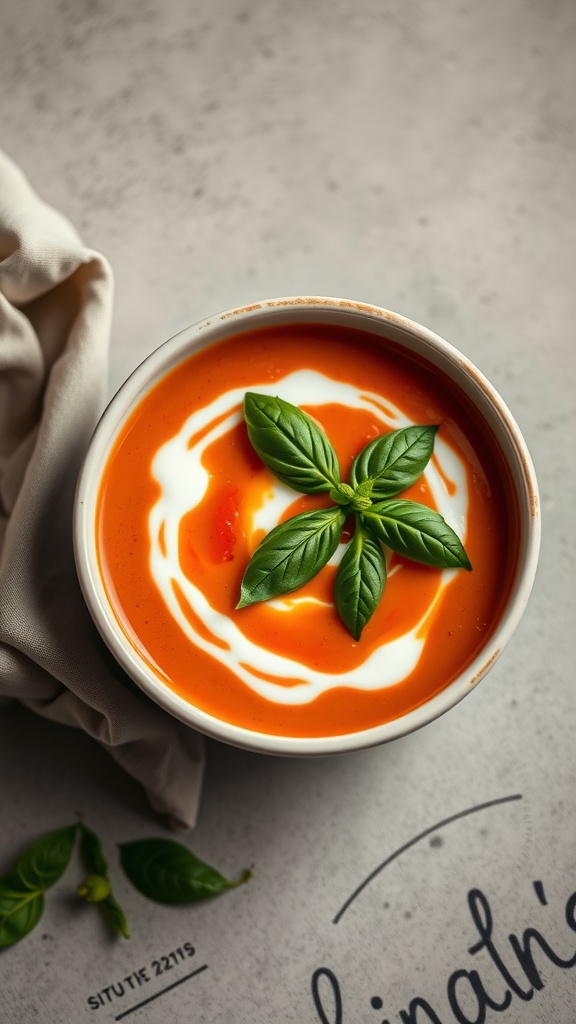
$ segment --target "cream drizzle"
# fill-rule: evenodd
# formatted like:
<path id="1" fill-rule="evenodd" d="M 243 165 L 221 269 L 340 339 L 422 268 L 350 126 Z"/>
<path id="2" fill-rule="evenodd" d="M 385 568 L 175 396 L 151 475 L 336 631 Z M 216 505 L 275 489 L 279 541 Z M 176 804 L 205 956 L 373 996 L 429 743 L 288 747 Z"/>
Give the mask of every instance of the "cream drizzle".
<path id="1" fill-rule="evenodd" d="M 179 529 L 182 518 L 202 501 L 211 479 L 201 460 L 209 445 L 241 422 L 244 389 L 231 389 L 203 408 L 193 413 L 175 436 L 161 446 L 154 455 L 151 468 L 161 493 L 149 516 L 150 572 L 170 613 L 190 642 L 215 658 L 263 698 L 279 704 L 298 705 L 309 703 L 322 693 L 342 685 L 371 692 L 398 684 L 415 669 L 425 643 L 425 622 L 431 609 L 411 630 L 368 653 L 364 661 L 351 670 L 340 673 L 324 672 L 261 647 L 245 636 L 233 619 L 213 608 L 201 590 L 186 577 L 179 562 Z M 388 400 L 312 370 L 299 370 L 272 384 L 262 383 L 254 386 L 253 391 L 278 396 L 296 405 L 317 406 L 330 402 L 369 411 L 389 430 L 411 425 L 411 421 Z M 465 536 L 468 505 L 468 493 L 465 464 L 438 436 L 435 442 L 435 458 L 425 470 L 425 477 L 440 513 L 462 540 Z M 276 481 L 252 516 L 252 530 L 272 530 L 287 507 L 294 502 L 295 492 Z M 185 614 L 176 595 L 175 585 L 211 634 L 220 639 L 220 645 L 199 634 Z M 289 614 L 302 598 L 292 595 L 273 604 Z M 440 575 L 434 604 L 457 570 L 445 570 Z M 191 444 L 191 439 L 201 431 L 206 431 L 198 442 Z M 453 485 L 454 494 L 447 492 L 446 479 Z"/>

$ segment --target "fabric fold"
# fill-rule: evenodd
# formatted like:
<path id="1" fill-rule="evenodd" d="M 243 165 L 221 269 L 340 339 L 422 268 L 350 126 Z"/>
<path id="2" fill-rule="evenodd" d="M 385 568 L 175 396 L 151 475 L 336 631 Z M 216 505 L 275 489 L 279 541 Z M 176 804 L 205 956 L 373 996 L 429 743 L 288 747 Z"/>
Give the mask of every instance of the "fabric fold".
<path id="1" fill-rule="evenodd" d="M 119 764 L 144 786 L 152 806 L 180 828 L 191 828 L 197 816 L 204 764 L 204 740 L 151 702 L 126 676 L 109 653 L 89 615 L 77 579 L 72 546 L 72 515 L 76 478 L 91 435 L 104 403 L 114 279 L 105 258 L 84 246 L 68 220 L 39 199 L 15 164 L 0 152 L 0 701 L 15 700 L 54 721 L 81 728 L 106 748 Z"/>

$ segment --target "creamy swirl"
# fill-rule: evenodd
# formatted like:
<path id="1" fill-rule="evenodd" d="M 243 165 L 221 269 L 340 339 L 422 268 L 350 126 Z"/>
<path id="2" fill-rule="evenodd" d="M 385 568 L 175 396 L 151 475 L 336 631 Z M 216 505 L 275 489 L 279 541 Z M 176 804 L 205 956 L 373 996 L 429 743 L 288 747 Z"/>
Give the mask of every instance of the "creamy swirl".
<path id="1" fill-rule="evenodd" d="M 426 640 L 426 619 L 457 570 L 444 570 L 440 573 L 436 593 L 424 616 L 409 631 L 382 644 L 351 670 L 338 673 L 322 671 L 264 648 L 244 634 L 234 619 L 214 608 L 200 588 L 187 578 L 180 563 L 179 534 L 182 518 L 202 502 L 211 480 L 202 458 L 209 446 L 239 424 L 245 389 L 231 389 L 191 415 L 176 434 L 155 452 L 151 470 L 161 492 L 149 515 L 150 572 L 168 610 L 189 641 L 216 659 L 264 699 L 289 706 L 310 703 L 322 693 L 344 686 L 372 692 L 398 684 L 416 668 Z M 371 412 L 388 430 L 412 425 L 410 420 L 380 395 L 367 392 L 313 370 L 299 370 L 272 384 L 257 384 L 258 392 L 278 396 L 296 405 L 319 406 L 328 402 Z M 465 536 L 468 511 L 468 491 L 465 465 L 456 453 L 437 436 L 433 456 L 424 474 L 438 510 L 462 540 Z M 294 500 L 295 493 L 276 480 L 252 518 L 252 531 L 271 530 Z M 303 600 L 296 594 L 270 603 L 288 615 Z M 201 635 L 193 623 L 197 615 L 206 628 Z M 186 602 L 194 614 L 188 617 L 183 606 Z M 333 559 L 341 558 L 343 545 Z"/>

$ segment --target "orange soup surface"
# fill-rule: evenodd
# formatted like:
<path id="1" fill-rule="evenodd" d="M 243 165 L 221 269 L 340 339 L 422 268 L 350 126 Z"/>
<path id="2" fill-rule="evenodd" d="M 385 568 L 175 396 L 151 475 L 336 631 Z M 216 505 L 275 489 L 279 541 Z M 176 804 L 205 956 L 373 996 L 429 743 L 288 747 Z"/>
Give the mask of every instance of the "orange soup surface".
<path id="1" fill-rule="evenodd" d="M 104 471 L 98 502 L 97 535 L 100 568 L 109 598 L 125 635 L 163 682 L 188 702 L 217 718 L 260 733 L 291 737 L 318 737 L 363 731 L 407 714 L 446 687 L 481 651 L 497 625 L 508 596 L 515 564 L 518 514 L 511 483 L 495 440 L 466 397 L 438 371 L 390 342 L 347 328 L 299 324 L 248 331 L 197 351 L 162 378 L 140 402 L 118 436 Z M 336 556 L 309 584 L 290 595 L 236 610 L 243 574 L 256 545 L 275 524 L 298 512 L 330 505 L 329 496 L 303 496 L 279 484 L 251 447 L 241 412 L 245 391 L 275 394 L 300 407 L 324 428 L 338 455 L 344 482 L 354 457 L 373 437 L 412 423 L 438 425 L 433 457 L 421 478 L 401 496 L 435 507 L 462 537 L 473 571 L 433 569 L 387 552 L 388 580 L 379 606 L 356 642 L 336 614 L 331 593 L 337 564 L 347 538 L 346 529 Z"/>

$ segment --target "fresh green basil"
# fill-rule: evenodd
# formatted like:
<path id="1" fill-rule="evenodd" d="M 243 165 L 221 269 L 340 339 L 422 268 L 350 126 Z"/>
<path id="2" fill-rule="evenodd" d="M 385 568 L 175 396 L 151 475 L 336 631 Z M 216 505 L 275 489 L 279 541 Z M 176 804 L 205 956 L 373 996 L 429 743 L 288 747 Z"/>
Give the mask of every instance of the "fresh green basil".
<path id="1" fill-rule="evenodd" d="M 342 483 L 338 484 L 336 488 L 331 489 L 329 493 L 331 498 L 335 503 L 346 507 L 350 511 L 362 511 L 370 507 L 372 503 L 371 495 L 374 481 L 368 480 L 362 482 L 353 488 L 348 484 Z"/>
<path id="2" fill-rule="evenodd" d="M 87 901 L 97 905 L 110 929 L 115 933 L 130 938 L 124 912 L 111 892 L 107 862 L 99 837 L 82 822 L 70 827 L 52 832 L 35 842 L 19 858 L 13 870 L 0 878 L 0 947 L 10 946 L 21 940 L 38 924 L 44 909 L 44 891 L 58 881 L 69 862 L 77 832 L 81 833 L 81 855 L 89 875 L 76 889 Z M 167 839 L 149 839 L 120 845 L 121 862 L 130 881 L 143 894 L 159 902 L 172 904 L 195 902 L 218 894 L 247 882 L 251 876 L 249 869 L 237 880 L 229 881 L 213 868 L 201 861 L 183 845 Z"/>
<path id="3" fill-rule="evenodd" d="M 36 926 L 44 910 L 44 892 L 58 881 L 68 865 L 73 849 L 77 826 L 73 825 L 50 833 L 36 841 L 19 856 L 12 871 L 0 879 L 0 946 L 12 945 L 24 937 Z"/>
<path id="4" fill-rule="evenodd" d="M 172 840 L 158 838 L 134 841 L 120 845 L 121 864 L 130 882 L 146 897 L 164 904 L 178 904 L 195 902 L 214 896 L 248 881 L 252 872 L 246 871 L 238 880 L 229 881 L 218 872 L 195 856 L 186 846 Z"/>
<path id="5" fill-rule="evenodd" d="M 124 912 L 111 892 L 103 901 L 98 903 L 101 912 L 103 917 L 111 931 L 115 934 L 121 934 L 125 939 L 130 939 L 126 917 Z"/>
<path id="6" fill-rule="evenodd" d="M 74 825 L 50 833 L 32 844 L 17 860 L 15 870 L 23 885 L 28 889 L 44 891 L 54 885 L 60 878 L 68 866 L 72 852 L 78 826 Z"/>
<path id="7" fill-rule="evenodd" d="M 355 494 L 354 488 L 352 488 L 348 483 L 339 483 L 336 487 L 332 488 L 329 493 L 331 499 L 337 504 L 344 506 L 349 506 L 354 498 Z"/>
<path id="8" fill-rule="evenodd" d="M 432 454 L 437 426 L 409 426 L 376 438 L 365 447 L 356 458 L 351 468 L 350 479 L 351 483 L 354 487 L 363 481 L 372 480 L 371 499 L 377 501 L 395 496 L 415 483 L 425 468 Z"/>
<path id="9" fill-rule="evenodd" d="M 95 832 L 82 822 L 80 825 L 80 851 L 85 867 L 89 874 L 93 875 L 97 875 L 108 878 L 108 864 L 104 854 L 101 841 Z"/>
<path id="10" fill-rule="evenodd" d="M 314 494 L 329 490 L 340 482 L 340 472 L 337 456 L 324 431 L 303 411 L 279 398 L 248 392 L 244 400 L 244 412 L 249 438 L 252 445 L 264 463 L 282 482 L 303 493 Z"/>
<path id="11" fill-rule="evenodd" d="M 334 504 L 331 508 L 300 514 L 278 525 L 264 539 L 250 559 L 242 581 L 238 609 L 299 589 L 323 568 L 337 548 L 346 519 L 353 515 L 355 522 L 354 534 L 336 572 L 334 599 L 339 616 L 357 641 L 377 605 L 386 584 L 386 563 L 381 543 L 409 558 L 434 567 L 472 569 L 461 541 L 439 513 L 419 503 L 396 497 L 418 480 L 432 456 L 437 426 L 412 425 L 375 438 L 358 454 L 351 468 L 350 483 L 341 482 L 337 456 L 325 434 L 308 415 L 286 401 L 250 392 L 245 395 L 244 407 L 248 436 L 259 456 L 282 482 L 308 495 L 327 491 Z"/>
<path id="12" fill-rule="evenodd" d="M 283 522 L 268 534 L 253 554 L 242 581 L 239 608 L 299 589 L 314 576 L 330 560 L 338 545 L 346 516 L 340 505 L 331 508 L 302 513 Z"/>
<path id="13" fill-rule="evenodd" d="M 336 607 L 342 620 L 354 638 L 358 641 L 364 628 L 377 607 L 383 592 L 386 580 L 386 562 L 380 543 L 363 527 L 362 522 L 358 520 L 352 538 L 347 547 L 336 574 L 334 595 Z"/>
<path id="14" fill-rule="evenodd" d="M 433 567 L 444 568 L 472 568 L 460 539 L 439 513 L 424 505 L 408 500 L 395 499 L 376 503 L 369 510 L 362 514 L 364 523 L 380 540 L 394 551 L 406 557 Z"/>
<path id="15" fill-rule="evenodd" d="M 82 822 L 80 826 L 81 836 L 80 845 L 81 855 L 88 875 L 84 882 L 78 886 L 77 891 L 87 902 L 97 904 L 107 925 L 114 934 L 120 934 L 128 940 L 130 937 L 126 917 L 124 912 L 112 893 L 110 884 L 108 863 L 104 854 L 101 842 L 96 833 Z"/>
<path id="16" fill-rule="evenodd" d="M 44 909 L 44 892 L 24 887 L 16 873 L 0 878 L 0 947 L 5 947 L 13 945 L 22 939 L 38 924 Z"/>

